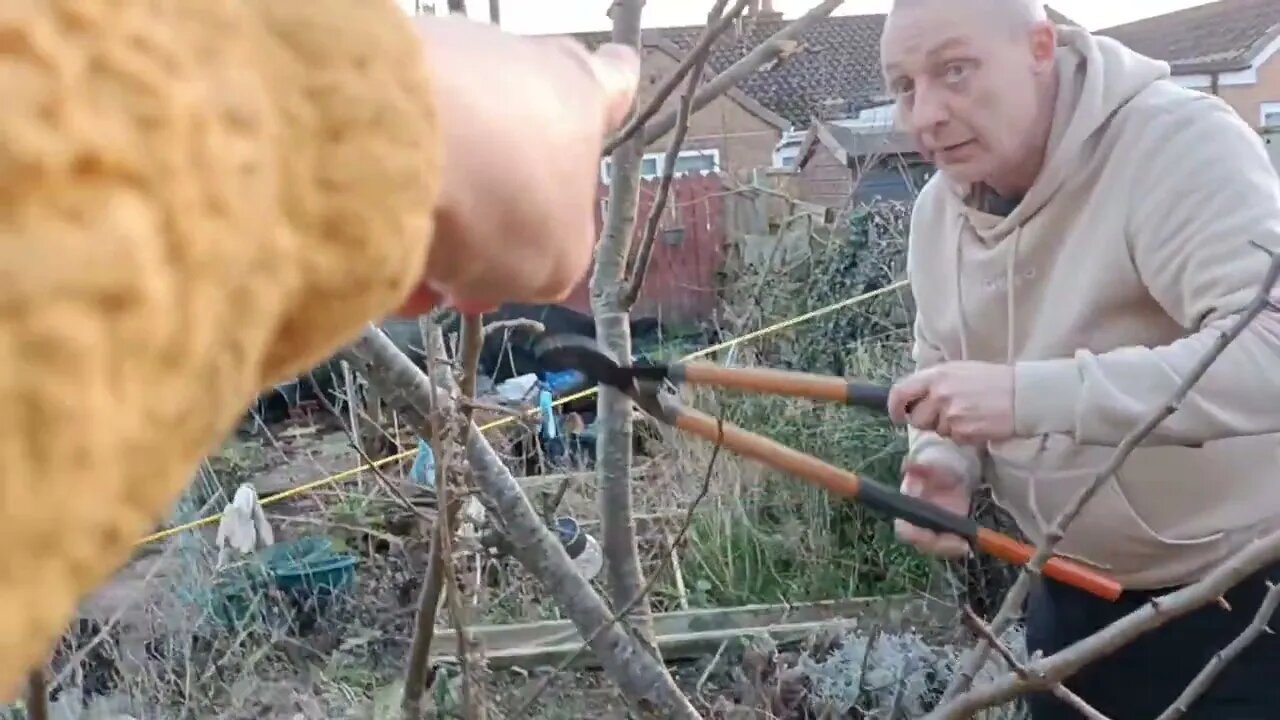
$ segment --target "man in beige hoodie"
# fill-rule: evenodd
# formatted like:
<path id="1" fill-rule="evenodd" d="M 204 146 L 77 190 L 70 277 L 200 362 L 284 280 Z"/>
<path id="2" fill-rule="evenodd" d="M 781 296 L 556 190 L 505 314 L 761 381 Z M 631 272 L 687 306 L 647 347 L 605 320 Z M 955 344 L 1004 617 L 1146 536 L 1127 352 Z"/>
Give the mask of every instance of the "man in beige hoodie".
<path id="1" fill-rule="evenodd" d="M 1172 83 L 1168 66 L 1078 28 L 1054 26 L 1033 0 L 897 0 L 881 43 L 886 86 L 895 97 L 899 122 L 941 171 L 920 192 L 911 220 L 908 272 L 917 304 L 913 353 L 919 369 L 894 387 L 890 414 L 912 427 L 902 489 L 958 511 L 968 511 L 972 489 L 984 481 L 1030 539 L 1038 542 L 1065 507 L 1093 478 L 1125 434 L 1161 405 L 1259 289 L 1270 258 L 1261 248 L 1280 251 L 1280 183 L 1257 134 L 1222 100 Z M 1059 551 L 1107 571 L 1131 589 L 1118 603 L 1107 603 L 1046 580 L 1038 585 L 1027 606 L 1028 646 L 1049 654 L 1089 635 L 1157 594 L 1198 579 L 1261 534 L 1280 528 L 1280 405 L 1280 314 L 1267 310 L 1232 344 L 1181 405 L 1086 506 L 1067 531 Z M 1250 621 L 1271 577 L 1280 582 L 1280 567 L 1243 581 L 1228 597 L 1232 613 L 1214 605 L 1166 625 L 1072 679 L 1068 685 L 1112 718 L 1155 717 L 1202 666 Z M 1280 639 L 1265 635 L 1225 670 L 1186 717 L 1234 720 L 1280 716 Z M 899 535 L 927 551 L 946 555 L 965 551 L 961 542 L 900 523 Z M 1048 696 L 1034 700 L 1035 720 L 1073 716 Z"/>

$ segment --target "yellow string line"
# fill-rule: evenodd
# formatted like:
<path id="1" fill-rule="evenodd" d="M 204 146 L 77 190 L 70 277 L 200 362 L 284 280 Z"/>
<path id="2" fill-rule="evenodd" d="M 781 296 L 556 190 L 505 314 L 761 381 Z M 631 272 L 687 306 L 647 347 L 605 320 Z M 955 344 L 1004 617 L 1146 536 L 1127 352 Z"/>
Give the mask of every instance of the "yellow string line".
<path id="1" fill-rule="evenodd" d="M 697 359 L 779 331 L 829 313 L 870 300 L 906 286 L 909 282 L 902 280 L 885 287 L 845 299 L 810 312 L 784 320 L 759 330 L 708 347 L 684 356 L 681 361 Z M 416 455 L 419 449 L 414 448 L 395 455 L 349 469 L 327 477 L 288 489 L 261 501 L 260 505 L 267 506 L 355 476 L 363 471 L 375 468 Z M 135 544 L 140 546 L 171 537 L 187 531 L 219 522 L 223 513 L 213 515 L 147 535 Z M 596 394 L 597 388 L 593 387 L 561 398 L 553 402 L 553 407 Z M 507 416 L 478 427 L 483 432 L 512 423 L 517 419 L 513 416 Z M 540 409 L 532 408 L 524 414 L 531 417 L 540 413 Z"/>

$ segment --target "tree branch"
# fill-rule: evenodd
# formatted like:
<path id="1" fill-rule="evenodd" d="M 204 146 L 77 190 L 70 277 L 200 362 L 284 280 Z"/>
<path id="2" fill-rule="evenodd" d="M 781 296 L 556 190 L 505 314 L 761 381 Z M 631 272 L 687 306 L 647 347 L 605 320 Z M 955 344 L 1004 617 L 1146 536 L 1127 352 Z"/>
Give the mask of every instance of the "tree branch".
<path id="1" fill-rule="evenodd" d="M 1224 649 L 1216 654 L 1170 706 L 1156 720 L 1176 720 L 1185 714 L 1197 698 L 1207 690 L 1225 666 L 1234 660 L 1251 644 L 1263 634 L 1275 634 L 1269 625 L 1272 616 L 1280 604 L 1280 584 L 1267 580 L 1268 590 L 1250 625 Z"/>
<path id="2" fill-rule="evenodd" d="M 686 60 L 692 60 L 692 70 L 677 111 L 676 127 L 665 155 L 659 187 L 650 208 L 644 232 L 632 265 L 621 302 L 628 310 L 632 307 L 640 294 L 650 261 L 657 232 L 670 192 L 675 170 L 675 164 L 685 140 L 691 117 L 692 103 L 709 54 L 710 42 L 700 44 Z M 716 0 L 707 17 L 707 30 L 704 34 L 704 40 L 716 26 L 727 0 Z M 739 0 L 737 11 L 745 4 L 743 0 Z"/>
<path id="3" fill-rule="evenodd" d="M 685 77 L 692 71 L 695 78 L 700 76 L 706 63 L 698 62 L 698 57 L 707 57 L 712 46 L 734 22 L 751 0 L 738 0 L 723 17 L 719 14 L 727 0 L 717 0 L 716 6 L 709 15 L 708 25 L 692 49 L 682 60 L 675 70 L 665 79 L 642 109 L 636 112 L 616 135 L 605 144 L 602 155 L 607 157 L 622 144 L 633 138 L 658 111 Z"/>
<path id="4" fill-rule="evenodd" d="M 802 33 L 827 16 L 842 4 L 844 0 L 826 0 L 777 32 L 741 59 L 707 82 L 694 98 L 692 108 L 694 114 L 712 101 L 740 83 L 766 63 L 786 51 L 794 37 Z M 677 112 L 673 111 L 646 125 L 642 135 L 646 146 L 660 139 L 676 126 Z"/>
<path id="5" fill-rule="evenodd" d="M 605 603 L 573 565 L 561 543 L 543 523 L 523 492 L 481 432 L 473 425 L 469 428 L 466 449 L 475 482 L 491 501 L 504 524 L 516 559 L 550 594 L 584 637 L 591 636 L 598 627 L 608 625 L 588 644 L 629 703 L 639 713 L 680 720 L 699 720 L 699 715 L 677 687 L 659 660 L 644 649 L 644 645 L 613 621 Z M 384 402 L 403 410 L 406 418 L 423 433 L 430 430 L 425 421 L 433 404 L 446 411 L 453 407 L 449 393 L 436 388 L 428 379 L 378 328 L 371 326 L 351 348 L 351 354 L 360 360 L 356 367 L 383 392 Z"/>
<path id="6" fill-rule="evenodd" d="M 437 460 L 436 482 L 439 511 L 432 532 L 425 578 L 419 599 L 402 700 L 402 712 L 406 718 L 417 718 L 422 716 L 422 699 L 432 678 L 429 660 L 438 609 L 447 578 L 453 575 L 447 571 L 453 529 L 462 503 L 453 499 L 447 488 L 450 460 L 440 450 L 445 420 L 437 411 L 427 415 L 419 431 L 420 436 L 428 441 Z M 474 394 L 476 369 L 482 340 L 480 317 L 463 317 L 461 349 L 463 373 L 462 390 Z M 467 660 L 469 639 L 464 627 L 456 627 L 459 646 L 459 661 L 462 665 L 465 691 L 471 689 Z M 349 350 L 345 352 L 351 365 L 360 366 L 364 359 Z M 427 340 L 425 349 L 428 365 L 436 348 Z M 456 625 L 462 620 L 453 612 Z M 468 423 L 470 410 L 464 409 Z M 365 372 L 371 384 L 374 380 Z"/>
<path id="7" fill-rule="evenodd" d="M 1003 704 L 1030 690 L 1047 689 L 1053 683 L 1060 682 L 1085 666 L 1117 650 L 1143 634 L 1215 601 L 1228 590 L 1267 565 L 1280 561 L 1280 531 L 1251 542 L 1239 553 L 1195 583 L 1156 598 L 1098 632 L 1079 641 L 1048 657 L 1028 663 L 1026 668 L 1036 679 L 1027 681 L 1013 673 L 990 683 L 973 688 L 927 715 L 925 720 L 965 720 L 981 709 Z"/>
<path id="8" fill-rule="evenodd" d="M 444 580 L 436 590 L 436 603 L 442 588 L 449 607 L 457 644 L 457 657 L 460 665 L 465 718 L 469 720 L 485 720 L 487 713 L 482 695 L 474 676 L 471 660 L 475 642 L 468 626 L 465 607 L 459 596 L 456 583 L 457 573 L 453 562 L 455 526 L 468 483 L 469 465 L 464 461 L 455 469 L 456 447 L 465 447 L 470 430 L 474 409 L 467 400 L 475 400 L 479 358 L 484 339 L 483 321 L 481 315 L 463 315 L 461 323 L 462 374 L 460 384 L 460 401 L 453 419 L 455 426 L 452 433 L 437 433 L 434 441 L 440 445 L 449 437 L 459 438 L 455 444 L 451 442 L 443 452 L 432 451 L 440 460 L 437 488 L 439 505 L 449 509 L 438 514 L 439 526 L 433 536 L 433 545 L 439 540 L 438 554 L 433 552 L 429 559 L 428 576 L 433 563 L 439 564 L 443 571 L 438 573 Z M 434 326 L 429 347 L 435 350 L 443 350 L 443 338 L 438 326 Z M 460 478 L 463 492 L 456 500 L 450 482 Z M 427 363 L 431 363 L 434 353 L 426 352 Z"/>
<path id="9" fill-rule="evenodd" d="M 997 652 L 1004 660 L 1023 680 L 1034 682 L 1037 678 L 1014 655 L 1009 648 L 1004 645 L 985 622 L 967 606 L 963 608 L 964 617 L 971 629 L 995 648 Z M 1107 716 L 1095 709 L 1073 692 L 1060 683 L 1053 683 L 1050 688 L 1054 695 L 1069 705 L 1084 717 L 1090 720 L 1110 720 Z"/>

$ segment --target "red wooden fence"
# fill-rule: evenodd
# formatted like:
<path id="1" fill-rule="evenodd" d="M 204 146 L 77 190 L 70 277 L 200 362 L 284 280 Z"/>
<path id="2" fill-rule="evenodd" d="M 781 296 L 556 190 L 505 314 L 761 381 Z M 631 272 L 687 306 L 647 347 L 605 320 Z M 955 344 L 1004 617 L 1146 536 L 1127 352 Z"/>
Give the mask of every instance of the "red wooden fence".
<path id="1" fill-rule="evenodd" d="M 665 323 L 696 323 L 709 319 L 717 307 L 719 274 L 726 244 L 726 189 L 722 176 L 710 174 L 678 177 L 674 180 L 660 222 L 647 274 L 631 316 L 638 318 L 652 317 Z M 633 253 L 640 242 L 659 181 L 649 180 L 641 183 L 635 232 L 632 247 Z M 590 315 L 589 272 L 563 305 Z M 600 210 L 596 218 L 597 238 L 607 211 L 608 188 L 602 184 L 598 192 Z"/>

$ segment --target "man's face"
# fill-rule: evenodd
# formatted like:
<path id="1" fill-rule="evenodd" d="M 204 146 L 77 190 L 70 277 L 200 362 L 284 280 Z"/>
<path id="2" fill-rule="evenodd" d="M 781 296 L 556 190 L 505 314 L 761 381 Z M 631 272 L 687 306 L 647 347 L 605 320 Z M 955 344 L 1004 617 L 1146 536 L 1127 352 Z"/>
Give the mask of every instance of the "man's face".
<path id="1" fill-rule="evenodd" d="M 1033 152 L 1039 118 L 1036 75 L 1052 65 L 1053 39 L 1051 29 L 1014 33 L 1010 24 L 980 11 L 988 4 L 963 0 L 925 0 L 901 5 L 890 15 L 882 39 L 882 59 L 887 89 L 895 100 L 899 127 L 913 136 L 921 153 L 954 180 L 964 183 L 990 182 L 1024 163 L 1028 152 Z"/>

